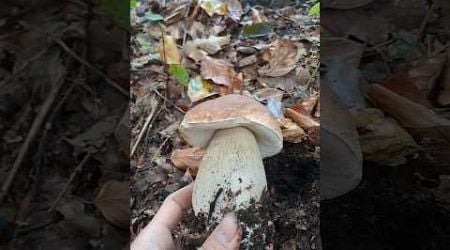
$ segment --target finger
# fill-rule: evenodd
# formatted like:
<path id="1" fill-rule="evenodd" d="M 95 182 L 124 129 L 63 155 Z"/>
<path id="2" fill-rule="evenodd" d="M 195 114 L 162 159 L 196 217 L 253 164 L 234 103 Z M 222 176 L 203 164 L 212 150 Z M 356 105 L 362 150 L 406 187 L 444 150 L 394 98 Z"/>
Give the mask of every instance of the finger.
<path id="1" fill-rule="evenodd" d="M 188 185 L 169 195 L 165 200 L 155 216 L 151 222 L 151 224 L 157 225 L 161 225 L 171 230 L 175 228 L 180 220 L 184 212 L 192 206 L 192 201 L 193 183 Z"/>
<path id="2" fill-rule="evenodd" d="M 202 249 L 208 250 L 213 249 L 218 249 L 235 250 L 239 249 L 241 237 L 242 237 L 242 230 L 236 218 L 233 214 L 228 214 L 223 220 L 216 228 L 213 232 L 207 239 L 202 246 Z"/>

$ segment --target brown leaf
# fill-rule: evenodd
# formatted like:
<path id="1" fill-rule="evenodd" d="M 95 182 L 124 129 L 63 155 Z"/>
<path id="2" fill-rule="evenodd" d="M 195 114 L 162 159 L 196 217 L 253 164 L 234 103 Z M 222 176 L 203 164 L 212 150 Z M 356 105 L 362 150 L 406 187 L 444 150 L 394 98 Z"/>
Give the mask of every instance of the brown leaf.
<path id="1" fill-rule="evenodd" d="M 297 53 L 297 45 L 293 42 L 289 40 L 285 39 L 277 39 L 270 47 L 266 49 L 262 52 L 262 56 L 263 60 L 267 61 L 269 64 L 258 70 L 258 74 L 265 76 L 270 76 L 275 77 L 284 75 L 288 73 L 296 67 Z"/>
<path id="2" fill-rule="evenodd" d="M 408 75 L 411 80 L 422 94 L 423 96 L 428 97 L 431 91 L 435 88 L 436 82 L 445 66 L 447 62 L 447 56 L 446 52 L 441 54 L 424 60 L 419 60 L 412 63 L 409 68 Z"/>
<path id="3" fill-rule="evenodd" d="M 297 143 L 301 142 L 305 135 L 305 131 L 299 126 L 289 118 L 282 118 L 281 121 L 281 128 L 284 142 L 285 141 L 287 141 L 293 143 Z"/>
<path id="4" fill-rule="evenodd" d="M 403 127 L 410 128 L 445 126 L 450 126 L 450 121 L 447 120 L 439 116 L 425 106 L 415 103 L 404 97 L 399 95 L 388 89 L 378 84 L 372 84 L 368 89 L 368 94 L 371 98 L 381 110 L 395 118 Z"/>
<path id="5" fill-rule="evenodd" d="M 302 114 L 290 108 L 286 108 L 285 111 L 286 116 L 287 116 L 296 122 L 300 127 L 305 128 L 318 127 L 319 125 L 319 123 L 314 120 L 309 116 Z"/>
<path id="6" fill-rule="evenodd" d="M 404 129 L 392 118 L 386 118 L 381 110 L 372 108 L 368 109 L 352 109 L 351 112 L 357 121 L 360 136 L 359 139 L 361 145 L 361 149 L 365 160 L 373 161 L 392 166 L 402 164 L 406 162 L 405 156 L 417 151 L 420 147 L 416 143 L 410 134 Z"/>
<path id="7" fill-rule="evenodd" d="M 186 42 L 184 47 L 184 51 L 186 55 L 191 55 L 199 53 L 195 50 L 201 49 L 208 53 L 210 55 L 212 55 L 216 53 L 222 49 L 222 47 L 230 43 L 230 35 L 226 35 L 228 36 L 210 36 L 207 38 L 200 38 L 196 39 Z"/>
<path id="8" fill-rule="evenodd" d="M 161 61 L 162 61 L 167 64 L 180 64 L 181 62 L 181 58 L 180 54 L 176 45 L 175 39 L 172 36 L 164 35 L 162 39 L 160 39 L 160 45 L 159 43 L 160 49 L 160 55 Z"/>
<path id="9" fill-rule="evenodd" d="M 430 105 L 426 98 L 417 87 L 409 76 L 407 72 L 402 71 L 390 76 L 383 84 L 383 86 L 400 95 L 416 103 L 424 105 Z"/>
<path id="10" fill-rule="evenodd" d="M 130 195 L 129 190 L 129 182 L 123 182 L 115 180 L 110 180 L 104 184 L 97 195 L 95 199 L 95 204 L 107 221 L 116 226 L 125 229 L 129 229 L 129 199 Z"/>
<path id="11" fill-rule="evenodd" d="M 220 59 L 216 59 L 208 56 L 204 56 L 201 63 L 201 74 L 204 79 L 211 79 L 214 83 L 222 85 L 229 86 L 233 83 L 233 79 L 235 78 L 237 74 L 234 70 L 231 64 L 224 60 Z"/>
<path id="12" fill-rule="evenodd" d="M 318 102 L 318 95 L 313 95 L 298 101 L 290 108 L 293 109 L 293 110 L 306 115 L 311 115 L 313 110 Z"/>
<path id="13" fill-rule="evenodd" d="M 263 10 L 259 10 L 255 8 L 252 8 L 252 20 L 253 24 L 260 23 L 268 22 L 268 18 L 264 15 L 264 11 Z"/>
<path id="14" fill-rule="evenodd" d="M 196 175 L 202 159 L 205 152 L 205 150 L 198 147 L 192 147 L 194 148 L 177 149 L 173 152 L 170 158 L 173 164 L 178 168 L 182 170 L 184 170 L 188 169 L 192 175 Z"/>

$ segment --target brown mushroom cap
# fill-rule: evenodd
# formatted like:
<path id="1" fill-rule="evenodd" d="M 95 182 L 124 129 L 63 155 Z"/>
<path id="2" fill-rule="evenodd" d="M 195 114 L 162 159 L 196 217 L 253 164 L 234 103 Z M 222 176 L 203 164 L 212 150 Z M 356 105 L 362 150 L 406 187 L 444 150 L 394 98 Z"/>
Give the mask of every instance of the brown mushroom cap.
<path id="1" fill-rule="evenodd" d="M 268 157 L 278 153 L 282 150 L 283 141 L 279 122 L 275 119 L 265 106 L 250 97 L 234 94 L 230 94 L 213 100 L 207 101 L 196 106 L 189 111 L 185 116 L 183 121 L 180 126 L 180 131 L 183 138 L 191 145 L 206 148 L 213 136 L 216 130 L 238 127 L 245 127 L 252 131 L 259 146 L 262 157 Z"/>

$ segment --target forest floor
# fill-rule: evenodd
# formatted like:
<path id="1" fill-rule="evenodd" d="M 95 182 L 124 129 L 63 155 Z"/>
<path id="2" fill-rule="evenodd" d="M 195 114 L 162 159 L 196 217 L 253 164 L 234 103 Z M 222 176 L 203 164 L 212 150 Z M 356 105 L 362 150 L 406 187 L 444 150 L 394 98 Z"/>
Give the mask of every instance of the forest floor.
<path id="1" fill-rule="evenodd" d="M 132 155 L 132 234 L 136 235 L 153 217 L 167 195 L 195 180 L 195 170 L 185 166 L 176 166 L 170 159 L 175 150 L 188 147 L 177 131 L 178 126 L 189 109 L 199 103 L 231 93 L 238 93 L 252 97 L 264 104 L 283 124 L 284 147 L 280 153 L 264 160 L 269 192 L 264 202 L 266 210 L 267 221 L 272 222 L 271 232 L 266 243 L 276 249 L 319 249 L 319 194 L 318 190 L 319 168 L 319 153 L 317 129 L 303 128 L 283 113 L 284 108 L 292 108 L 294 113 L 301 113 L 318 123 L 320 113 L 318 109 L 319 87 L 318 83 L 319 35 L 318 16 L 307 16 L 311 4 L 300 1 L 257 1 L 241 1 L 242 5 L 237 1 L 205 1 L 226 4 L 210 7 L 175 1 L 168 1 L 167 5 L 154 4 L 144 5 L 138 4 L 132 17 L 132 77 L 131 81 L 132 97 L 131 117 L 132 135 Z M 209 234 L 202 222 L 189 210 L 174 234 L 183 249 L 197 249 Z M 150 120 L 148 127 L 144 126 L 146 119 Z M 145 133 L 139 142 L 140 133 Z M 171 60 L 176 66 L 170 65 Z"/>

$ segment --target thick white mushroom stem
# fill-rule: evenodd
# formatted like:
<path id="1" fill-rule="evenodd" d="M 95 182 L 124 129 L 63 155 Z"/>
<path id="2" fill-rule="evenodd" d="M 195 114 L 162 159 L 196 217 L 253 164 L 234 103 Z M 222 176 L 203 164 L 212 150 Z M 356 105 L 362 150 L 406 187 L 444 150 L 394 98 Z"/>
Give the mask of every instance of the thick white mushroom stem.
<path id="1" fill-rule="evenodd" d="M 205 215 L 210 223 L 222 218 L 225 213 L 246 208 L 253 204 L 261 199 L 262 194 L 267 186 L 265 172 L 259 147 L 254 135 L 251 131 L 243 127 L 237 127 L 217 131 L 210 142 L 200 165 L 199 171 L 196 178 L 192 199 L 194 211 L 196 215 Z"/>

